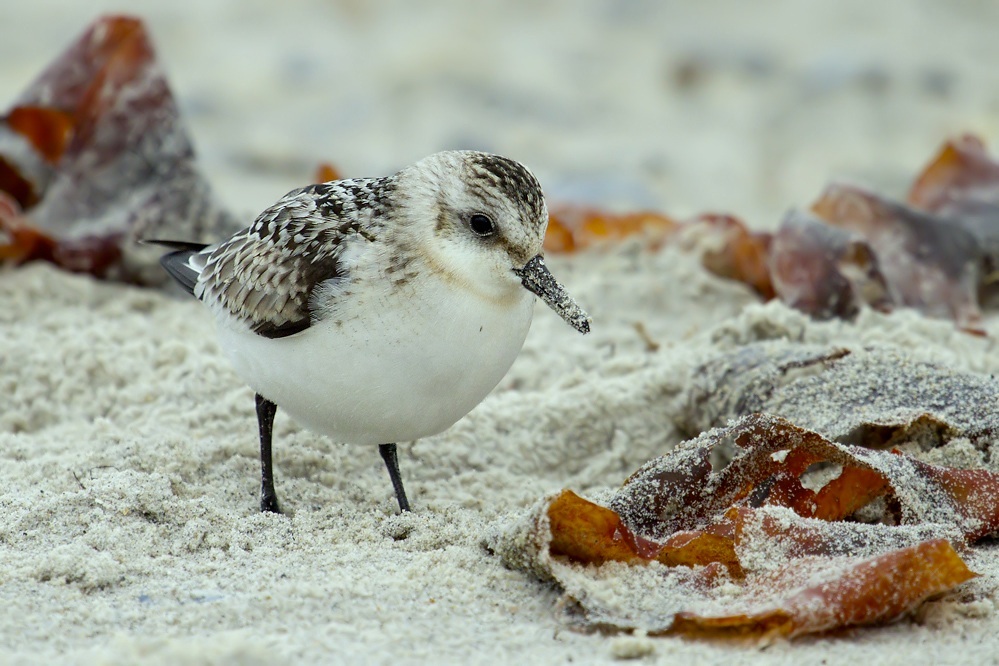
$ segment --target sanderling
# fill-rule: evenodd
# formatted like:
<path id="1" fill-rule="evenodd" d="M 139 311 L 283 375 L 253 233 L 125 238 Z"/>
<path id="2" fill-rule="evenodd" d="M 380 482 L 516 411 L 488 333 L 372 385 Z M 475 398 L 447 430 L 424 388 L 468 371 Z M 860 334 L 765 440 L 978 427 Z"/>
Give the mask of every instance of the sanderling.
<path id="1" fill-rule="evenodd" d="M 271 458 L 272 427 L 277 405 L 308 429 L 344 443 L 378 444 L 402 511 L 410 510 L 397 462 L 396 445 L 443 432 L 477 405 L 503 378 L 521 349 L 531 323 L 535 294 L 582 334 L 589 331 L 590 319 L 546 269 L 541 250 L 549 217 L 541 188 L 533 173 L 513 160 L 479 151 L 440 152 L 385 178 L 339 180 L 294 190 L 260 214 L 251 226 L 212 246 L 154 240 L 175 249 L 161 259 L 164 267 L 185 288 L 209 306 L 215 316 L 220 344 L 243 380 L 256 392 L 261 464 L 261 510 L 278 512 Z"/>

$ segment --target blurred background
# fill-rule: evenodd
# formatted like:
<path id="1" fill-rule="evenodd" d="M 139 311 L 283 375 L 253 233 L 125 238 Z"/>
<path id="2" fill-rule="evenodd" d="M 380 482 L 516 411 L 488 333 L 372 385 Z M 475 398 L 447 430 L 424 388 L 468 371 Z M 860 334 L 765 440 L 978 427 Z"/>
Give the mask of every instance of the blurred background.
<path id="1" fill-rule="evenodd" d="M 4 107 L 99 14 L 122 9 L 145 20 L 192 135 L 205 174 L 230 208 L 249 217 L 292 188 L 309 181 L 319 160 L 329 160 L 348 176 L 384 175 L 431 152 L 448 148 L 480 148 L 517 158 L 535 169 L 552 201 L 590 202 L 621 210 L 650 208 L 684 216 L 703 211 L 733 212 L 757 227 L 774 227 L 787 207 L 808 204 L 831 179 L 856 180 L 888 194 L 901 194 L 946 137 L 970 130 L 999 150 L 999 3 L 983 1 L 855 0 L 710 0 L 683 2 L 593 0 L 565 1 L 450 2 L 334 0 L 167 0 L 136 2 L 41 0 L 4 4 L 0 26 L 0 96 Z"/>

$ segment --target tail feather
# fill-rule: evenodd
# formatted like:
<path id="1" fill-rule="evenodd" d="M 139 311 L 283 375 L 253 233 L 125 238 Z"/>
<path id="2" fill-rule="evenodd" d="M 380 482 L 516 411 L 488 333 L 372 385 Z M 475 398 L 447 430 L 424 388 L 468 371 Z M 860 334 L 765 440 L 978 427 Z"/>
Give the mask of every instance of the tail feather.
<path id="1" fill-rule="evenodd" d="M 191 261 L 195 256 L 200 254 L 208 245 L 179 241 L 157 240 L 143 240 L 144 243 L 161 245 L 174 250 L 162 256 L 160 262 L 164 269 L 182 286 L 193 295 L 202 267 L 201 262 Z"/>

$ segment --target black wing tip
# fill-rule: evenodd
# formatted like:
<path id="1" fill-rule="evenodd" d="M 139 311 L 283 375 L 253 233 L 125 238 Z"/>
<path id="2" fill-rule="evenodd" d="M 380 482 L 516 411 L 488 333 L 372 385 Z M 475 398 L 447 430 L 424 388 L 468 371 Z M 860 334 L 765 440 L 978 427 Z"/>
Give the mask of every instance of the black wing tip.
<path id="1" fill-rule="evenodd" d="M 207 247 L 207 244 L 182 241 L 155 239 L 141 239 L 137 242 L 144 245 L 157 245 L 169 248 L 178 251 L 183 250 L 193 253 L 198 252 Z"/>
<path id="2" fill-rule="evenodd" d="M 308 329 L 311 325 L 311 320 L 307 317 L 302 319 L 278 325 L 268 322 L 262 322 L 256 325 L 252 326 L 251 330 L 260 336 L 272 339 L 287 337 L 294 335 Z"/>
<path id="3" fill-rule="evenodd" d="M 181 241 L 159 240 L 148 239 L 140 241 L 144 244 L 152 244 L 170 248 L 174 250 L 160 257 L 160 263 L 167 273 L 189 293 L 193 295 L 199 274 L 189 266 L 188 260 L 191 256 L 203 250 L 208 245 L 204 244 Z"/>

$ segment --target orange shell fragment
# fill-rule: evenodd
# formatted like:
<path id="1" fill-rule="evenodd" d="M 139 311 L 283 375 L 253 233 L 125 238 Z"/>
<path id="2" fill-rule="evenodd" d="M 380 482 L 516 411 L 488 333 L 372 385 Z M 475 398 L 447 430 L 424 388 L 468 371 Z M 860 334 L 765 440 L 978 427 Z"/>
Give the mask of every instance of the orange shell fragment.
<path id="1" fill-rule="evenodd" d="M 736 551 L 737 540 L 736 531 L 740 526 L 738 520 L 729 520 L 727 515 L 725 519 L 703 530 L 676 533 L 666 540 L 656 558 L 660 562 L 668 566 L 706 566 L 714 564 L 722 565 L 732 579 L 744 579 L 745 573 L 739 561 Z"/>
<path id="2" fill-rule="evenodd" d="M 978 301 L 978 290 L 982 277 L 984 256 L 978 240 L 969 231 L 944 219 L 889 200 L 865 189 L 850 185 L 830 185 L 812 206 L 813 212 L 830 224 L 862 236 L 877 255 L 879 267 L 887 282 L 894 301 L 933 316 L 951 318 L 969 332 L 980 333 L 981 313 Z"/>
<path id="3" fill-rule="evenodd" d="M 343 179 L 341 173 L 331 162 L 322 162 L 317 167 L 313 177 L 313 182 L 318 183 L 323 183 Z"/>
<path id="4" fill-rule="evenodd" d="M 64 152 L 73 134 L 74 119 L 71 113 L 58 109 L 29 106 L 19 106 L 12 109 L 6 116 L 6 123 L 13 131 L 25 137 L 40 154 L 51 164 L 55 164 Z"/>
<path id="5" fill-rule="evenodd" d="M 599 565 L 612 560 L 641 566 L 655 560 L 667 567 L 660 575 L 671 579 L 666 588 L 683 590 L 651 631 L 698 636 L 796 636 L 844 627 L 889 621 L 913 609 L 926 599 L 975 577 L 951 544 L 967 544 L 999 529 L 999 474 L 984 470 L 953 469 L 928 464 L 901 454 L 839 444 L 773 415 L 752 414 L 723 429 L 713 430 L 648 463 L 628 479 L 606 508 L 565 490 L 547 506 L 550 554 L 581 564 Z M 725 468 L 715 469 L 709 464 L 711 449 L 724 441 L 736 445 L 736 455 Z M 801 481 L 819 463 L 841 468 L 813 491 Z M 884 497 L 875 525 L 850 519 L 874 500 Z M 630 626 L 627 613 L 619 622 L 599 607 L 593 610 L 601 625 Z"/>
<path id="6" fill-rule="evenodd" d="M 70 271 L 88 273 L 101 278 L 156 285 L 166 278 L 157 263 L 158 253 L 135 242 L 142 238 L 177 238 L 209 242 L 237 231 L 244 223 L 219 206 L 195 164 L 194 151 L 181 121 L 179 108 L 156 60 L 152 42 L 141 20 L 127 16 L 113 15 L 99 18 L 31 83 L 0 121 L 0 190 L 17 204 L 17 215 L 3 214 L 0 262 L 11 264 L 43 259 Z"/>
<path id="7" fill-rule="evenodd" d="M 53 239 L 30 225 L 26 224 L 17 201 L 5 191 L 0 190 L 0 262 L 9 261 L 13 263 L 20 263 L 31 257 L 51 257 L 55 247 L 55 243 Z"/>
<path id="8" fill-rule="evenodd" d="M 865 304 L 882 311 L 889 310 L 892 302 L 890 289 L 879 267 L 878 257 L 869 244 L 860 236 L 824 223 L 818 218 L 802 211 L 792 210 L 785 216 L 771 243 L 768 265 L 776 294 L 786 304 L 819 319 L 826 319 L 834 317 L 851 318 L 859 312 L 861 306 Z"/>
<path id="9" fill-rule="evenodd" d="M 599 564 L 609 561 L 631 562 L 638 560 L 647 561 L 653 558 L 659 549 L 658 545 L 635 535 L 623 524 L 619 516 L 613 511 L 582 498 L 570 490 L 565 490 L 550 503 L 547 512 L 551 527 L 552 540 L 549 551 L 554 555 L 561 555 L 580 562 Z"/>
<path id="10" fill-rule="evenodd" d="M 999 163 L 990 158 L 982 140 L 969 133 L 958 138 L 946 142 L 937 155 L 916 179 L 908 195 L 909 204 L 923 209 L 936 212 L 946 212 L 952 208 L 959 208 L 962 200 L 983 198 L 975 190 L 992 189 L 992 199 L 999 198 Z"/>
<path id="11" fill-rule="evenodd" d="M 702 262 L 705 268 L 718 276 L 742 282 L 755 290 L 763 298 L 768 300 L 776 296 L 768 264 L 771 240 L 771 235 L 767 233 L 753 232 L 738 218 L 728 215 L 709 214 L 700 216 L 688 225 L 690 228 L 703 227 L 718 238 L 702 256 Z"/>
<path id="12" fill-rule="evenodd" d="M 653 247 L 658 247 L 664 239 L 676 230 L 678 223 L 671 218 L 660 213 L 642 212 L 617 214 L 591 207 L 562 204 L 551 209 L 544 247 L 546 251 L 557 253 L 577 251 L 603 243 L 620 240 L 632 236 L 645 237 Z"/>
<path id="13" fill-rule="evenodd" d="M 705 636 L 750 635 L 780 635 L 790 637 L 844 627 L 889 621 L 905 613 L 927 598 L 950 589 L 976 576 L 964 563 L 947 540 L 936 539 L 898 550 L 855 564 L 833 580 L 796 591 L 775 607 L 763 608 L 752 613 L 710 616 L 687 612 L 677 613 L 670 633 Z"/>

